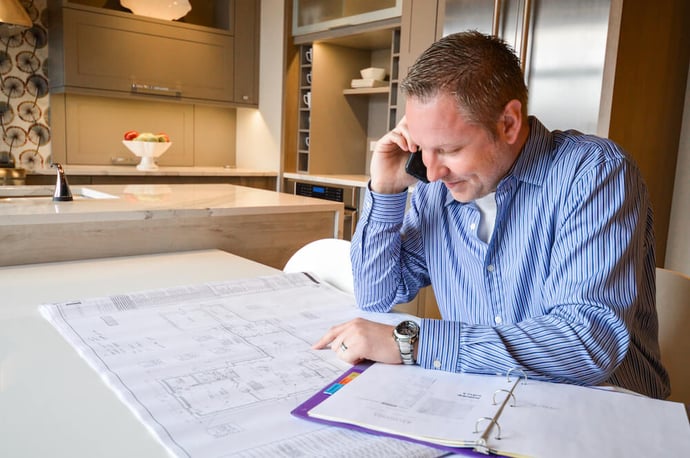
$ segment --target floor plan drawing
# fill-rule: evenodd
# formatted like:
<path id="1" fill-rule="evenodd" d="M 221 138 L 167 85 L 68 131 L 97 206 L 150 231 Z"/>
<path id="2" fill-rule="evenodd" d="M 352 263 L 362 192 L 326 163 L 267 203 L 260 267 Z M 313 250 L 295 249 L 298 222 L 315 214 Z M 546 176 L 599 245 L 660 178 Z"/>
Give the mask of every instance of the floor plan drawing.
<path id="1" fill-rule="evenodd" d="M 436 456 L 438 451 L 391 439 L 326 427 L 290 417 L 291 409 L 335 378 L 348 367 L 329 350 L 312 351 L 311 346 L 331 325 L 359 316 L 353 298 L 302 274 L 281 274 L 274 276 L 140 292 L 109 297 L 92 298 L 41 306 L 41 312 L 173 455 L 210 457 L 233 456 L 295 456 L 288 450 L 299 445 L 302 456 L 323 456 L 323 440 L 349 443 L 351 448 L 333 447 L 329 456 L 337 456 L 332 450 L 363 450 L 358 456 L 382 456 L 396 449 L 404 456 Z"/>

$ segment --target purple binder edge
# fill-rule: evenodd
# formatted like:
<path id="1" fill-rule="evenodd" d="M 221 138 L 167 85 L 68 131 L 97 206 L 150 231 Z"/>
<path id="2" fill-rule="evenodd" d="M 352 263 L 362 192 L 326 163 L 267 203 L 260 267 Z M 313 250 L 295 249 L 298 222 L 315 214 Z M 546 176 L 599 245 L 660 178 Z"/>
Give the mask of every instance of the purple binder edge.
<path id="1" fill-rule="evenodd" d="M 328 392 L 335 387 L 336 392 L 338 385 L 343 386 L 340 382 L 349 376 L 354 373 L 360 374 L 373 364 L 368 361 L 354 365 L 322 389 L 292 410 L 291 413 L 295 417 L 318 423 L 344 428 L 360 432 L 399 439 L 427 446 L 455 454 L 471 456 L 487 456 L 470 448 L 445 446 L 408 437 L 374 430 L 348 423 L 322 419 L 309 416 L 309 411 L 316 406 L 328 398 L 332 394 Z"/>

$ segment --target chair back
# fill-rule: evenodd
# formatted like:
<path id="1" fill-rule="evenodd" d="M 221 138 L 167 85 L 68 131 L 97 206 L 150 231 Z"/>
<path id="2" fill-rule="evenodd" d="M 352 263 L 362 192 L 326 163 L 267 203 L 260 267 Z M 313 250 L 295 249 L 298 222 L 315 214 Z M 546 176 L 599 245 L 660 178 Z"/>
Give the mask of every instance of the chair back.
<path id="1" fill-rule="evenodd" d="M 349 294 L 354 294 L 352 267 L 350 257 L 350 242 L 345 240 L 332 239 L 322 239 L 311 242 L 301 248 L 293 254 L 284 267 L 283 272 L 310 272 L 315 274 L 323 281 Z"/>
<path id="2" fill-rule="evenodd" d="M 671 393 L 669 400 L 686 403 L 686 406 L 690 406 L 690 278 L 678 272 L 661 268 L 656 268 L 656 304 L 659 321 L 659 340 L 662 362 L 669 373 L 671 384 Z"/>

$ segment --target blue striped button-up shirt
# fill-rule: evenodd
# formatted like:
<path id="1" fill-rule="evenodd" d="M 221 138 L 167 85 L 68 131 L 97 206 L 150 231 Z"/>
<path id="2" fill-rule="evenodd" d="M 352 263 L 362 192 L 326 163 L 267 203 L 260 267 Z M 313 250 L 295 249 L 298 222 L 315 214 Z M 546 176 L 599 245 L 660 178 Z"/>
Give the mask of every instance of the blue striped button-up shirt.
<path id="1" fill-rule="evenodd" d="M 496 192 L 497 211 L 494 232 L 487 244 L 477 236 L 480 213 L 475 203 L 456 202 L 443 183 L 417 184 L 406 214 L 407 192 L 387 196 L 368 191 L 351 249 L 358 305 L 365 310 L 388 311 L 393 305 L 412 300 L 423 286 L 432 285 L 443 320 L 422 319 L 417 362 L 423 367 L 443 370 L 494 374 L 518 367 L 534 378 L 585 385 L 609 383 L 662 399 L 669 394 L 669 379 L 659 360 L 655 303 L 655 266 L 652 215 L 646 187 L 634 162 L 613 142 L 575 132 L 548 131 L 538 120 L 530 117 L 530 135 L 511 171 L 499 182 Z"/>

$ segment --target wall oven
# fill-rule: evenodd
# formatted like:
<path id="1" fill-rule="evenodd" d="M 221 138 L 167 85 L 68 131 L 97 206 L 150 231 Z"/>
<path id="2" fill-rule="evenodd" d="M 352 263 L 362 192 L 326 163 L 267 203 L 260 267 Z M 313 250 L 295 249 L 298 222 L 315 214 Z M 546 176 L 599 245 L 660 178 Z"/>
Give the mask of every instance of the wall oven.
<path id="1" fill-rule="evenodd" d="M 344 203 L 343 239 L 350 241 L 357 225 L 358 211 L 360 206 L 361 190 L 359 187 L 347 185 L 341 185 L 310 180 L 286 179 L 286 191 L 297 195 L 323 199 Z"/>

